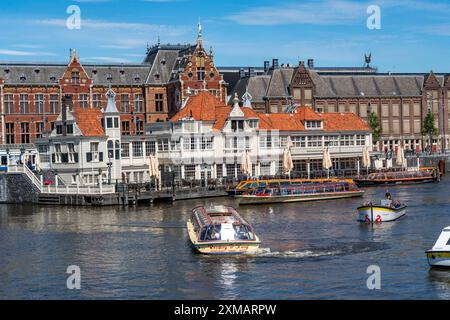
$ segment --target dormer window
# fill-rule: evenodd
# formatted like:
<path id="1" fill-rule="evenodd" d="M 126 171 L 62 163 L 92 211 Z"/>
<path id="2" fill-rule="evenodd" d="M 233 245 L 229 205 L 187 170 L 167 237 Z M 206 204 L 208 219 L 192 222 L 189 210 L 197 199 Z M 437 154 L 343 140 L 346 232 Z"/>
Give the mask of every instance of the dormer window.
<path id="1" fill-rule="evenodd" d="M 51 82 L 56 82 L 56 76 L 52 75 L 51 75 L 49 79 L 50 79 Z"/>
<path id="2" fill-rule="evenodd" d="M 139 75 L 137 73 L 134 77 L 134 81 L 136 82 L 140 82 L 141 79 Z"/>
<path id="3" fill-rule="evenodd" d="M 123 75 L 124 75 L 125 71 L 123 68 L 120 70 L 120 74 Z"/>
<path id="4" fill-rule="evenodd" d="M 4 69 L 5 74 L 9 74 L 10 73 L 10 69 L 9 68 L 5 68 L 7 69 Z"/>
<path id="5" fill-rule="evenodd" d="M 233 132 L 237 132 L 244 131 L 244 120 L 231 120 L 231 128 Z"/>
<path id="6" fill-rule="evenodd" d="M 36 69 L 33 71 L 37 74 L 41 73 L 40 72 L 40 69 Z"/>
<path id="7" fill-rule="evenodd" d="M 25 74 L 21 74 L 20 79 L 21 82 L 25 82 L 26 80 L 27 79 Z"/>
<path id="8" fill-rule="evenodd" d="M 160 75 L 159 74 L 155 74 L 154 76 L 155 80 L 159 80 L 160 79 Z"/>
<path id="9" fill-rule="evenodd" d="M 322 121 L 320 120 L 306 120 L 306 129 L 311 130 L 318 129 L 322 129 Z"/>
<path id="10" fill-rule="evenodd" d="M 113 80 L 112 75 L 113 74 L 108 73 L 106 76 L 106 80 L 109 82 L 112 82 L 112 78 Z"/>

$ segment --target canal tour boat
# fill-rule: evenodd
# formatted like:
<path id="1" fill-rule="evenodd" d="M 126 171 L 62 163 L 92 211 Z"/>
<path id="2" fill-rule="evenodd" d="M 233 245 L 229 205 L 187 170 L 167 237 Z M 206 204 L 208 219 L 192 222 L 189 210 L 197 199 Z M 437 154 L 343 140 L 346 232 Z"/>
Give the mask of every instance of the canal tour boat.
<path id="1" fill-rule="evenodd" d="M 427 257 L 428 262 L 431 267 L 441 267 L 450 268 L 450 246 L 449 242 L 450 238 L 450 225 L 449 227 L 444 228 L 441 233 L 438 239 L 432 249 L 426 251 Z"/>
<path id="2" fill-rule="evenodd" d="M 354 183 L 353 179 L 344 179 L 331 178 L 327 179 L 256 179 L 244 180 L 240 181 L 237 185 L 227 190 L 227 193 L 231 196 L 240 195 L 248 192 L 255 189 L 270 187 L 268 188 L 277 187 L 296 186 L 304 184 L 315 183 L 338 182 L 345 182 Z"/>
<path id="3" fill-rule="evenodd" d="M 386 172 L 382 172 L 372 173 L 367 176 L 354 180 L 360 186 L 390 185 L 399 184 L 409 184 L 428 183 L 435 182 L 440 180 L 440 174 L 436 168 L 425 168 L 420 170 L 410 171 Z"/>
<path id="4" fill-rule="evenodd" d="M 386 199 L 381 201 L 379 205 L 375 205 L 370 202 L 365 204 L 362 206 L 357 208 L 358 212 L 358 221 L 361 222 L 372 223 L 391 222 L 397 220 L 405 215 L 407 206 L 403 204 L 398 201 L 394 201 Z"/>
<path id="5" fill-rule="evenodd" d="M 300 202 L 306 201 L 329 200 L 355 197 L 359 197 L 363 195 L 364 191 L 360 190 L 355 183 L 345 182 L 328 182 L 324 183 L 312 183 L 296 186 L 287 186 L 260 188 L 251 191 L 246 194 L 238 195 L 236 197 L 239 201 L 239 205 L 277 203 Z"/>
<path id="6" fill-rule="evenodd" d="M 196 251 L 203 254 L 215 255 L 236 254 L 250 254 L 255 252 L 259 248 L 260 242 L 259 238 L 254 232 L 252 226 L 242 218 L 234 208 L 226 206 L 214 206 L 206 208 L 202 206 L 193 209 L 191 217 L 187 223 L 188 234 L 191 244 Z"/>

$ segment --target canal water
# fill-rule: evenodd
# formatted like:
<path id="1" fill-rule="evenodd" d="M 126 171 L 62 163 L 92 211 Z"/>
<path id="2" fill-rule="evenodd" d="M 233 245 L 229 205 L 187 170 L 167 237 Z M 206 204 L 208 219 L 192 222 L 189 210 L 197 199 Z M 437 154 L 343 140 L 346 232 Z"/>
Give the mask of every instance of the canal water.
<path id="1" fill-rule="evenodd" d="M 185 225 L 192 208 L 199 205 L 222 204 L 238 206 L 234 199 L 226 198 L 182 201 L 171 204 L 142 205 L 128 208 L 48 207 L 5 205 L 0 206 L 0 299 L 225 299 L 450 299 L 450 272 L 430 270 L 424 252 L 432 246 L 443 228 L 450 225 L 450 176 L 438 184 L 390 187 L 393 198 L 400 199 L 408 204 L 407 216 L 396 222 L 373 226 L 356 223 L 356 209 L 362 202 L 383 197 L 386 188 L 367 188 L 364 199 L 343 200 L 257 206 L 240 206 L 239 211 L 251 223 L 262 240 L 262 248 L 257 254 L 249 256 L 217 257 L 194 254 L 189 247 Z M 381 290 L 368 290 L 366 283 L 369 276 L 366 272 L 369 265 L 378 265 L 381 270 Z M 67 268 L 72 265 L 79 266 L 81 271 L 81 290 L 67 290 Z"/>

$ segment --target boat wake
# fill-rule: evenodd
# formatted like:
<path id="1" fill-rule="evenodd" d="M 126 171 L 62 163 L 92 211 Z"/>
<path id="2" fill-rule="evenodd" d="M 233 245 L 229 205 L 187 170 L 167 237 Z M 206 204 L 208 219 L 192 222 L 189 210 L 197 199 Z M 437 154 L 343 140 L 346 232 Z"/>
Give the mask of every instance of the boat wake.
<path id="1" fill-rule="evenodd" d="M 310 258 L 327 257 L 361 253 L 368 252 L 376 251 L 386 249 L 386 245 L 382 243 L 377 243 L 366 242 L 362 243 L 356 243 L 344 244 L 340 246 L 329 247 L 319 248 L 309 248 L 305 250 L 299 251 L 273 251 L 269 248 L 260 248 L 255 252 L 249 256 L 265 258 L 291 258 L 295 259 Z"/>

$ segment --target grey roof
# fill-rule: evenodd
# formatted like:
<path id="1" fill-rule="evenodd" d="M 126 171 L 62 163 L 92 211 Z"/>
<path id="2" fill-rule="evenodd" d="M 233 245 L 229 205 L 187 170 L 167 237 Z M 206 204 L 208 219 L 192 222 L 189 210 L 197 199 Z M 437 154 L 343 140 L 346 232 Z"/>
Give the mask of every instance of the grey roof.
<path id="1" fill-rule="evenodd" d="M 310 75 L 314 84 L 315 93 L 315 97 L 320 98 L 344 98 L 349 97 L 358 98 L 365 97 L 418 97 L 422 95 L 422 88 L 427 74 L 350 74 L 330 74 L 324 75 L 315 71 L 309 70 Z M 252 95 L 254 102 L 261 101 L 266 97 L 271 98 L 282 98 L 290 96 L 289 87 L 295 69 L 291 68 L 274 69 L 271 75 L 267 75 L 241 78 L 231 91 L 229 96 L 233 97 L 236 91 L 240 97 L 247 91 Z M 445 80 L 445 75 L 435 75 L 442 86 Z"/>
<path id="2" fill-rule="evenodd" d="M 269 85 L 270 79 L 271 77 L 267 75 L 262 75 L 264 76 L 247 77 L 240 79 L 234 88 L 231 95 L 230 94 L 230 99 L 229 103 L 231 104 L 234 98 L 235 91 L 241 99 L 247 90 L 252 96 L 252 102 L 263 102 L 266 95 L 267 89 Z"/>
<path id="3" fill-rule="evenodd" d="M 174 70 L 178 57 L 178 51 L 161 50 L 157 52 L 154 58 L 150 71 L 146 80 L 146 84 L 164 84 L 170 81 L 172 77 L 172 71 Z"/>
<path id="4" fill-rule="evenodd" d="M 130 66 L 125 65 L 117 66 L 89 66 L 83 65 L 85 70 L 89 77 L 93 80 L 94 84 L 101 85 L 140 85 L 144 84 L 146 79 L 149 72 L 150 67 L 145 65 L 135 66 L 136 65 Z"/>
<path id="5" fill-rule="evenodd" d="M 4 79 L 6 84 L 22 84 L 27 85 L 31 84 L 48 85 L 57 85 L 67 68 L 67 64 L 29 64 L 25 63 L 19 64 L 18 63 L 10 64 L 0 64 L 0 78 Z M 150 69 L 150 66 L 142 64 L 138 65 L 125 64 L 121 65 L 97 65 L 83 64 L 84 69 L 90 78 L 98 85 L 120 85 L 143 84 L 146 79 Z"/>
<path id="6" fill-rule="evenodd" d="M 282 97 L 289 96 L 288 88 L 291 82 L 294 71 L 294 69 L 290 68 L 282 68 L 273 70 L 272 76 L 269 85 L 266 95 L 268 97 Z"/>
<path id="7" fill-rule="evenodd" d="M 390 76 L 368 75 L 366 76 L 319 76 L 319 81 L 317 81 L 317 77 L 313 77 L 315 85 L 315 96 L 324 98 L 331 97 L 381 97 L 421 96 L 423 80 L 423 76 Z"/>
<path id="8" fill-rule="evenodd" d="M 23 64 L 0 64 L 0 78 L 4 79 L 5 84 L 44 84 L 51 85 L 58 84 L 59 79 L 63 76 L 65 69 L 66 71 L 67 66 L 61 65 L 45 65 Z"/>

